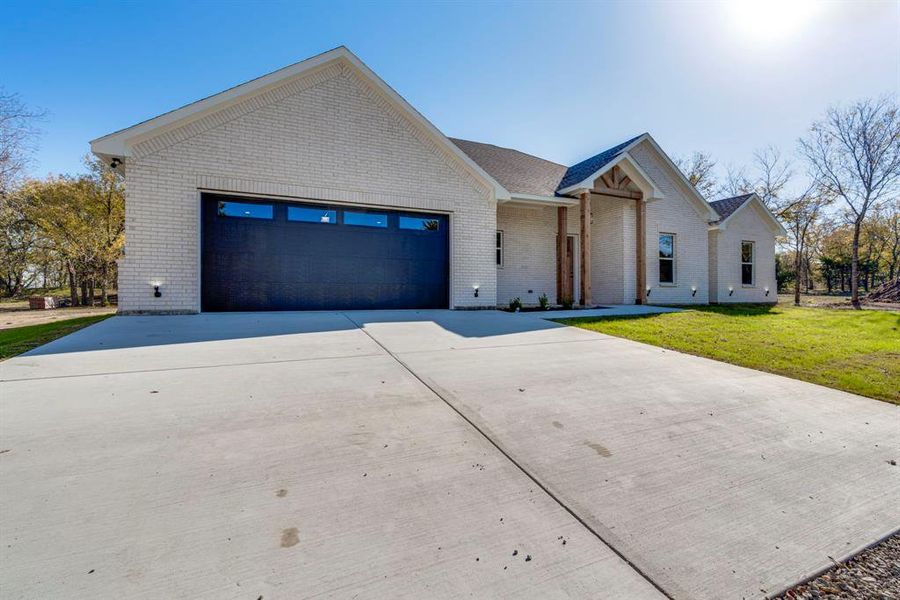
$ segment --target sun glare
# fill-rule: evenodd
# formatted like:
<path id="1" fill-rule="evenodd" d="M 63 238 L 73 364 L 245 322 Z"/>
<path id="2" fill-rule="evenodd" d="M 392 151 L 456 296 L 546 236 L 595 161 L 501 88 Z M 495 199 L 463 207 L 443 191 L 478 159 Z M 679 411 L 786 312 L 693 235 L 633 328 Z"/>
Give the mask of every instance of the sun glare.
<path id="1" fill-rule="evenodd" d="M 758 41 L 777 40 L 783 39 L 799 32 L 807 23 L 821 5 L 815 0 L 733 0 L 727 4 L 736 27 L 748 36 Z"/>

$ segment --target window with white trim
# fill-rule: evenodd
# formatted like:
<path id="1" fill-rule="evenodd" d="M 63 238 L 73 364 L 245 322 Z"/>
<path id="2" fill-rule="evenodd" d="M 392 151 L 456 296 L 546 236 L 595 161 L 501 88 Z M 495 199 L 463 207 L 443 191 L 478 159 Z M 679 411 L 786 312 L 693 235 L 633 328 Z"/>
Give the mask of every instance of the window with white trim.
<path id="1" fill-rule="evenodd" d="M 675 234 L 667 233 L 660 233 L 658 242 L 659 262 L 659 284 L 675 284 Z"/>
<path id="2" fill-rule="evenodd" d="M 504 262 L 503 247 L 503 231 L 497 229 L 496 234 L 496 264 L 498 267 L 502 267 Z"/>
<path id="3" fill-rule="evenodd" d="M 741 277 L 743 286 L 753 286 L 755 282 L 755 269 L 754 264 L 755 260 L 755 243 L 752 241 L 741 241 Z"/>

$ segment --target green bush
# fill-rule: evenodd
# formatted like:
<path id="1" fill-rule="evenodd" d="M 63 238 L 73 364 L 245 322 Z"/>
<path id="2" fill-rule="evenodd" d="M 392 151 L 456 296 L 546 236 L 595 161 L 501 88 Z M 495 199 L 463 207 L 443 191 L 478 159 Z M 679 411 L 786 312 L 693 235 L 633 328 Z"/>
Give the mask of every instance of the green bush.
<path id="1" fill-rule="evenodd" d="M 509 301 L 509 306 L 510 310 L 514 312 L 518 312 L 522 307 L 522 303 L 519 297 L 517 297 Z"/>
<path id="2" fill-rule="evenodd" d="M 539 297 L 539 305 L 541 309 L 545 310 L 549 309 L 549 300 L 546 294 L 547 293 L 542 293 Z"/>

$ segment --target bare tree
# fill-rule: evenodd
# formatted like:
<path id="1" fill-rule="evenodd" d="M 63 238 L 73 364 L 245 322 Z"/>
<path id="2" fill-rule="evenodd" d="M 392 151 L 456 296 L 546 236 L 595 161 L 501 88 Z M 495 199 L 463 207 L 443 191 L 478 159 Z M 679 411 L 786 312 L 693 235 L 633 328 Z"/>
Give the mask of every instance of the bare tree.
<path id="1" fill-rule="evenodd" d="M 799 141 L 800 151 L 808 161 L 813 175 L 823 189 L 844 201 L 847 218 L 853 226 L 851 253 L 851 302 L 859 310 L 859 248 L 860 232 L 868 212 L 900 188 L 900 115 L 894 99 L 884 98 L 878 100 L 863 100 L 845 108 L 833 107 L 828 109 L 824 119 L 813 124 L 807 136 Z"/>
<path id="2" fill-rule="evenodd" d="M 709 154 L 701 151 L 696 151 L 688 158 L 678 158 L 674 161 L 678 167 L 685 175 L 690 182 L 700 193 L 704 198 L 711 199 L 715 192 L 718 185 L 715 176 L 714 170 L 716 163 Z"/>
<path id="3" fill-rule="evenodd" d="M 780 150 L 776 147 L 771 145 L 754 152 L 754 164 L 758 172 L 756 183 L 752 184 L 757 194 L 770 210 L 778 212 L 787 205 L 793 204 L 794 200 L 783 200 L 785 189 L 792 179 L 794 174 L 790 160 L 783 158 Z"/>
<path id="4" fill-rule="evenodd" d="M 832 198 L 828 192 L 818 188 L 814 183 L 811 187 L 795 198 L 783 204 L 778 212 L 778 217 L 785 223 L 793 253 L 794 273 L 794 306 L 800 306 L 801 283 L 804 267 L 808 277 L 808 248 L 811 229 L 818 220 L 823 209 L 832 202 Z"/>
<path id="5" fill-rule="evenodd" d="M 17 180 L 22 174 L 34 149 L 34 141 L 38 133 L 35 122 L 44 116 L 44 111 L 31 109 L 24 104 L 17 94 L 7 93 L 0 87 L 0 197 L 8 194 L 13 182 Z"/>
<path id="6" fill-rule="evenodd" d="M 719 190 L 718 194 L 722 197 L 731 197 L 738 196 L 750 193 L 754 191 L 754 185 L 747 177 L 744 168 L 737 168 L 730 164 L 726 169 L 726 174 L 725 179 Z"/>

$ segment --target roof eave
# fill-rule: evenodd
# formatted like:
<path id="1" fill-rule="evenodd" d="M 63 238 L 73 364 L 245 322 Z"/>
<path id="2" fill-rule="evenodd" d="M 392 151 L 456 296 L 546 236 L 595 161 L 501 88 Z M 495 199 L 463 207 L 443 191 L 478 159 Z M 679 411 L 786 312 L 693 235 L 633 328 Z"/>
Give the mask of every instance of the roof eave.
<path id="1" fill-rule="evenodd" d="M 538 195 L 512 192 L 510 198 L 501 202 L 501 204 L 525 204 L 536 207 L 543 207 L 576 206 L 580 200 L 571 197 L 553 196 Z"/>

